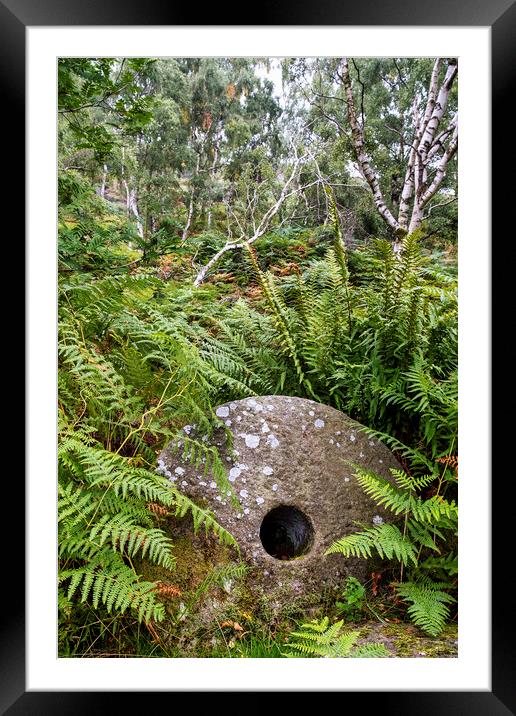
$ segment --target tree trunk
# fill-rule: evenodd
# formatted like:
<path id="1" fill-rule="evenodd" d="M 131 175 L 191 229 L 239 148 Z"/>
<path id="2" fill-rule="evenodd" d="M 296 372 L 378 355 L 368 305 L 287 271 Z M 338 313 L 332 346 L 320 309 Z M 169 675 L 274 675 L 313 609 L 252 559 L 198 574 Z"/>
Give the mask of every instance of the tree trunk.
<path id="1" fill-rule="evenodd" d="M 103 167 L 103 173 L 101 186 L 99 190 L 99 195 L 103 198 L 105 197 L 108 169 L 106 164 L 104 164 Z"/>
<path id="2" fill-rule="evenodd" d="M 195 188 L 196 187 L 192 186 L 189 203 L 189 208 L 188 212 L 187 221 L 183 230 L 182 235 L 182 243 L 185 243 L 187 239 L 193 216 L 195 199 Z M 197 155 L 196 169 L 193 178 L 194 179 L 198 176 L 200 167 L 201 156 L 202 146 Z"/>
<path id="3" fill-rule="evenodd" d="M 402 190 L 400 196 L 397 221 L 386 205 L 379 186 L 378 178 L 365 151 L 364 127 L 358 122 L 353 95 L 352 85 L 347 58 L 343 58 L 343 68 L 342 79 L 344 86 L 353 144 L 359 168 L 371 190 L 378 213 L 395 234 L 393 249 L 397 255 L 401 250 L 401 240 L 403 236 L 416 230 L 422 222 L 424 208 L 435 194 L 443 181 L 448 163 L 457 150 L 458 143 L 457 126 L 457 114 L 452 118 L 448 126 L 436 136 L 439 125 L 444 115 L 450 91 L 457 74 L 457 62 L 454 58 L 449 59 L 445 77 L 438 90 L 439 74 L 442 62 L 440 58 L 436 59 L 433 68 L 423 115 L 419 111 L 417 97 L 413 103 L 414 134 L 410 147 Z M 443 153 L 436 166 L 435 164 L 439 152 Z"/>
<path id="4" fill-rule="evenodd" d="M 126 205 L 128 216 L 132 213 L 136 219 L 137 231 L 140 238 L 144 238 L 144 229 L 140 214 L 138 210 L 136 190 L 134 189 L 130 189 L 126 180 L 123 180 L 126 192 Z"/>
<path id="5" fill-rule="evenodd" d="M 372 167 L 370 158 L 365 151 L 365 143 L 363 129 L 359 124 L 357 119 L 347 58 L 343 58 L 343 78 L 347 104 L 348 116 L 352 133 L 352 139 L 360 171 L 369 185 L 371 189 L 377 210 L 388 226 L 395 231 L 399 229 L 399 224 L 390 211 L 385 203 L 379 184 L 377 176 Z"/>
<path id="6" fill-rule="evenodd" d="M 186 223 L 182 233 L 182 243 L 185 243 L 187 239 L 189 230 L 190 228 L 193 215 L 194 205 L 194 189 L 192 189 L 190 197 L 188 214 Z"/>

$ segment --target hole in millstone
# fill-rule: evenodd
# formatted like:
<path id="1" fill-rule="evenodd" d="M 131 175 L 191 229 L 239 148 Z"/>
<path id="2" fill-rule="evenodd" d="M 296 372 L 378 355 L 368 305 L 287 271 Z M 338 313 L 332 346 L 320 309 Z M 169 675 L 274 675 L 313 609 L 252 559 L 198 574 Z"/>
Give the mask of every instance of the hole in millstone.
<path id="1" fill-rule="evenodd" d="M 302 511 L 293 506 L 281 505 L 269 511 L 262 521 L 260 532 L 260 538 L 265 551 L 274 558 L 282 560 L 290 560 L 308 553 L 312 545 L 314 536 L 314 530 L 310 520 Z"/>

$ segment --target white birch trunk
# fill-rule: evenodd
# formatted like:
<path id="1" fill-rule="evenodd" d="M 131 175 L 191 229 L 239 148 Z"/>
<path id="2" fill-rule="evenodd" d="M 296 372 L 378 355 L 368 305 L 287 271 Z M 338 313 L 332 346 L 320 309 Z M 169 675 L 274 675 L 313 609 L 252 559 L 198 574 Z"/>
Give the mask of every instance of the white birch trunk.
<path id="1" fill-rule="evenodd" d="M 434 64 L 431 77 L 425 113 L 421 129 L 424 130 L 426 127 L 434 109 L 435 105 L 437 91 L 439 71 L 441 66 L 441 59 L 437 58 Z"/>
<path id="2" fill-rule="evenodd" d="M 394 217 L 386 205 L 381 192 L 377 176 L 371 165 L 371 160 L 365 150 L 365 144 L 363 130 L 360 126 L 357 119 L 347 58 L 343 58 L 343 78 L 349 119 L 352 132 L 352 139 L 359 167 L 362 174 L 369 185 L 373 194 L 375 204 L 380 215 L 392 230 L 396 231 L 400 228 L 398 222 Z"/>
<path id="3" fill-rule="evenodd" d="M 103 173 L 101 186 L 99 190 L 99 195 L 103 198 L 105 197 L 108 169 L 106 164 L 104 164 L 103 167 Z"/>
<path id="4" fill-rule="evenodd" d="M 182 235 L 182 243 L 186 242 L 191 224 L 193 216 L 194 207 L 195 191 L 193 187 L 192 188 L 190 196 L 188 213 L 187 217 L 187 221 L 183 230 Z M 197 157 L 196 168 L 194 178 L 199 173 L 200 163 L 200 157 L 200 151 Z"/>
<path id="5" fill-rule="evenodd" d="M 218 161 L 218 144 L 215 144 L 214 149 L 214 159 L 211 167 L 210 168 L 210 176 L 213 182 L 214 179 L 217 161 Z M 208 201 L 210 202 L 208 210 L 207 221 L 207 226 L 209 230 L 211 228 L 212 220 L 212 215 L 211 194 L 211 189 L 208 197 Z"/>
<path id="6" fill-rule="evenodd" d="M 412 111 L 414 119 L 415 135 L 409 151 L 405 176 L 400 199 L 400 203 L 398 213 L 398 221 L 401 228 L 407 230 L 408 226 L 410 206 L 410 202 L 414 191 L 414 170 L 417 153 L 417 146 L 421 131 L 421 121 L 416 101 L 414 101 Z"/>
<path id="7" fill-rule="evenodd" d="M 189 208 L 186 223 L 182 233 L 182 243 L 185 243 L 187 239 L 193 215 L 194 203 L 194 191 L 193 188 L 190 195 Z"/>
<path id="8" fill-rule="evenodd" d="M 126 192 L 126 205 L 128 216 L 132 213 L 136 219 L 137 229 L 138 234 L 142 239 L 144 235 L 144 230 L 142 221 L 138 210 L 136 190 L 134 189 L 130 189 L 126 180 L 124 179 L 123 181 Z"/>
<path id="9" fill-rule="evenodd" d="M 250 245 L 251 241 L 246 242 L 236 243 L 228 243 L 213 256 L 205 266 L 201 268 L 196 277 L 194 282 L 194 286 L 197 287 L 203 282 L 207 274 L 211 269 L 220 259 L 225 253 L 231 250 L 238 248 L 243 248 L 247 242 Z"/>
<path id="10" fill-rule="evenodd" d="M 444 80 L 424 130 L 418 150 L 423 163 L 425 162 L 439 124 L 446 109 L 449 93 L 456 75 L 457 75 L 457 63 L 453 59 L 449 64 Z M 427 104 L 427 111 L 431 99 L 430 95 Z"/>
<path id="11" fill-rule="evenodd" d="M 424 112 L 420 114 L 416 96 L 412 109 L 414 121 L 414 133 L 409 152 L 396 220 L 386 205 L 379 187 L 378 177 L 372 168 L 370 159 L 365 152 L 364 129 L 357 119 L 348 62 L 344 57 L 342 77 L 353 143 L 359 168 L 370 187 L 377 210 L 389 227 L 394 230 L 396 238 L 393 247 L 395 253 L 401 252 L 401 237 L 407 233 L 411 233 L 419 227 L 423 219 L 424 208 L 440 187 L 445 176 L 448 163 L 457 150 L 458 141 L 457 130 L 457 113 L 453 117 L 448 126 L 437 134 L 441 122 L 447 107 L 449 95 L 458 72 L 456 59 L 450 59 L 440 88 L 439 77 L 443 60 L 439 58 L 434 61 Z"/>
<path id="12" fill-rule="evenodd" d="M 451 120 L 449 126 L 444 130 L 435 138 L 429 151 L 428 150 L 427 159 L 430 160 L 438 151 L 444 150 L 445 146 L 445 142 L 448 138 L 450 134 L 454 131 L 457 125 L 457 114 L 456 112 Z"/>
<path id="13" fill-rule="evenodd" d="M 458 129 L 456 125 L 452 139 L 439 163 L 434 177 L 431 183 L 422 195 L 420 201 L 422 207 L 424 207 L 435 194 L 442 182 L 445 176 L 447 166 L 450 160 L 456 152 L 458 147 Z"/>

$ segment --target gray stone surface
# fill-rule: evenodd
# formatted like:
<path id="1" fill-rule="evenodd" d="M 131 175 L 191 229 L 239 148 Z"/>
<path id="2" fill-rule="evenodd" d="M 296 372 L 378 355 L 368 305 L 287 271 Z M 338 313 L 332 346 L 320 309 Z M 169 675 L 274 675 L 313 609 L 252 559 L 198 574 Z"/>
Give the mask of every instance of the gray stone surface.
<path id="1" fill-rule="evenodd" d="M 227 489 L 221 492 L 212 478 L 181 459 L 181 453 L 169 446 L 158 457 L 159 470 L 170 478 L 177 487 L 199 504 L 210 507 L 220 524 L 232 533 L 239 544 L 243 559 L 253 568 L 254 582 L 264 593 L 281 595 L 280 600 L 309 593 L 342 582 L 348 574 L 364 580 L 371 568 L 365 559 L 345 559 L 341 554 L 324 556 L 325 551 L 336 540 L 356 530 L 359 524 L 372 525 L 389 519 L 389 515 L 365 495 L 353 476 L 353 467 L 346 461 L 351 461 L 391 479 L 389 468 L 400 468 L 399 464 L 387 447 L 360 430 L 362 426 L 334 408 L 301 398 L 278 396 L 265 396 L 231 402 L 217 408 L 216 414 L 233 435 L 233 450 L 227 450 L 224 429 L 216 430 L 212 439 L 228 468 L 230 485 L 241 506 L 234 507 Z M 313 544 L 306 555 L 290 560 L 278 560 L 265 552 L 260 539 L 260 526 L 266 514 L 278 505 L 293 505 L 308 516 L 314 528 Z M 185 432 L 193 437 L 196 430 L 186 425 Z"/>

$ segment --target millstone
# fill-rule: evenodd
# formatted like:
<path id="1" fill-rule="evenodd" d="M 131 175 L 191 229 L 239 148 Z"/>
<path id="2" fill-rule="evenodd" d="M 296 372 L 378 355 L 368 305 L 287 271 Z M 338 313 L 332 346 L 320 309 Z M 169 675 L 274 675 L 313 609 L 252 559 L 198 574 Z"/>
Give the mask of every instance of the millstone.
<path id="1" fill-rule="evenodd" d="M 385 445 L 364 433 L 360 424 L 334 408 L 301 398 L 280 396 L 263 396 L 226 403 L 216 408 L 216 414 L 234 436 L 232 450 L 227 447 L 224 428 L 217 429 L 211 439 L 228 468 L 230 485 L 241 506 L 235 507 L 227 490 L 220 491 L 215 480 L 181 458 L 181 450 L 171 444 L 158 456 L 159 471 L 167 475 L 176 486 L 200 505 L 209 506 L 218 522 L 236 538 L 244 560 L 251 566 L 255 581 L 266 594 L 281 594 L 284 600 L 320 590 L 323 585 L 339 584 L 349 575 L 365 580 L 369 572 L 367 560 L 335 554 L 325 556 L 325 552 L 334 541 L 361 528 L 388 521 L 389 515 L 364 493 L 354 476 L 353 462 L 391 480 L 390 468 L 400 468 L 399 463 Z M 184 431 L 192 437 L 195 431 L 187 425 Z"/>

